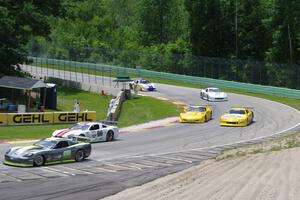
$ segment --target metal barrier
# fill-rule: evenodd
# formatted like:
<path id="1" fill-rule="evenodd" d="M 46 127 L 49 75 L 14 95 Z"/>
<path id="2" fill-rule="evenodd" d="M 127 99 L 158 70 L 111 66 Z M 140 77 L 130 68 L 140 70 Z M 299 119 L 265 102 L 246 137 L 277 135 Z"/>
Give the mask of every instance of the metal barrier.
<path id="1" fill-rule="evenodd" d="M 192 76 L 153 71 L 141 69 L 128 68 L 108 65 L 106 64 L 100 64 L 80 62 L 62 60 L 45 58 L 33 57 L 28 57 L 33 61 L 33 65 L 38 66 L 49 68 L 53 68 L 63 70 L 75 70 L 75 72 L 83 72 L 83 70 L 87 70 L 96 73 L 96 71 L 104 73 L 110 76 L 122 74 L 122 75 L 137 76 L 146 77 L 165 80 L 175 81 L 185 83 L 197 84 L 202 85 L 218 87 L 229 89 L 237 90 L 245 92 L 250 92 L 284 97 L 291 98 L 300 99 L 300 90 L 269 86 L 251 84 L 232 81 L 223 80 Z"/>

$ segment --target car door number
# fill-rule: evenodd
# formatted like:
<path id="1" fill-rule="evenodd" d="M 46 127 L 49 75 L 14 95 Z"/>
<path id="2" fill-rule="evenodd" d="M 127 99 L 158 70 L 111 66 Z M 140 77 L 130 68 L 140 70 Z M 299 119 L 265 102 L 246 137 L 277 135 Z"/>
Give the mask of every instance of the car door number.
<path id="1" fill-rule="evenodd" d="M 69 159 L 71 156 L 71 150 L 67 150 L 63 152 L 63 159 Z"/>
<path id="2" fill-rule="evenodd" d="M 103 135 L 103 131 L 102 130 L 98 130 L 97 133 L 97 137 L 102 137 Z"/>

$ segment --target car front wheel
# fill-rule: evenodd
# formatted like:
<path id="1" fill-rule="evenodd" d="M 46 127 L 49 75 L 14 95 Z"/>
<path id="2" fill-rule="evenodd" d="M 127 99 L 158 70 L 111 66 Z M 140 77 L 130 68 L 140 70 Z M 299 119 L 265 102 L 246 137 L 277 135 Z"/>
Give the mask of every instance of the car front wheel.
<path id="1" fill-rule="evenodd" d="M 79 162 L 83 160 L 84 160 L 84 151 L 82 150 L 78 150 L 75 155 L 75 161 Z"/>
<path id="2" fill-rule="evenodd" d="M 111 131 L 109 131 L 106 136 L 106 141 L 113 141 L 114 139 L 114 133 Z"/>
<path id="3" fill-rule="evenodd" d="M 43 156 L 42 155 L 37 155 L 34 159 L 33 163 L 34 161 L 34 166 L 40 166 L 44 165 L 45 160 Z"/>

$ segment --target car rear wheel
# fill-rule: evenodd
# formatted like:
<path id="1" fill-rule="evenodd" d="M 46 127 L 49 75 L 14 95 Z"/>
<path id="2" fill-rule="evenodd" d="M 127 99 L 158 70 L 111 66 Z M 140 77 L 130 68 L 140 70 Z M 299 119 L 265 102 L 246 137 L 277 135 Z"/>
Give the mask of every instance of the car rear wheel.
<path id="1" fill-rule="evenodd" d="M 37 155 L 34 159 L 33 163 L 34 161 L 34 166 L 40 166 L 44 165 L 45 160 L 43 156 L 42 155 Z"/>
<path id="2" fill-rule="evenodd" d="M 113 141 L 114 139 L 114 133 L 111 131 L 109 131 L 106 136 L 106 141 Z"/>
<path id="3" fill-rule="evenodd" d="M 82 150 L 78 150 L 75 155 L 75 161 L 79 162 L 84 160 L 84 151 Z"/>

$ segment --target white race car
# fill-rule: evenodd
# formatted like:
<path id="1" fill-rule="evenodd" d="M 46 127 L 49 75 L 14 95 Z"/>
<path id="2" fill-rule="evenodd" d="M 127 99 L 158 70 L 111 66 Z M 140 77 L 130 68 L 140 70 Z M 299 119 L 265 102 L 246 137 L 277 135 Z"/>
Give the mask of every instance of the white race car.
<path id="1" fill-rule="evenodd" d="M 131 89 L 134 89 L 134 84 L 136 83 L 138 86 L 138 90 L 141 91 L 152 91 L 156 90 L 156 88 L 155 84 L 154 84 L 147 80 L 140 78 L 136 79 L 133 79 L 135 80 L 129 83 Z"/>
<path id="2" fill-rule="evenodd" d="M 82 139 L 86 140 L 90 142 L 109 141 L 112 141 L 117 138 L 118 138 L 119 130 L 117 126 L 113 126 L 104 124 L 99 122 L 80 122 L 78 123 L 72 127 L 67 129 L 55 130 L 52 135 L 54 137 L 66 137 L 73 138 Z"/>
<path id="3" fill-rule="evenodd" d="M 205 99 L 209 101 L 227 101 L 228 99 L 227 94 L 224 92 L 222 92 L 218 89 L 220 88 L 207 88 L 200 91 L 200 98 Z"/>

